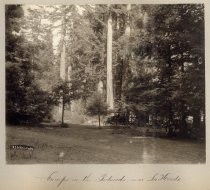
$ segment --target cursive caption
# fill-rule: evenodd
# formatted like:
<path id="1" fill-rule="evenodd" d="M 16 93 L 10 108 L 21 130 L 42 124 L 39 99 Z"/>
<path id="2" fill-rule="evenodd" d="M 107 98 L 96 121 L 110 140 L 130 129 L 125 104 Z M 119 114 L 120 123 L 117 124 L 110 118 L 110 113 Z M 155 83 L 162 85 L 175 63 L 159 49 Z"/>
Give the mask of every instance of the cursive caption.
<path id="1" fill-rule="evenodd" d="M 146 177 L 144 177 L 132 178 L 125 175 L 119 176 L 115 176 L 108 174 L 105 173 L 98 176 L 91 174 L 91 173 L 87 175 L 78 177 L 73 177 L 62 175 L 57 171 L 54 171 L 45 177 L 35 177 L 44 180 L 45 182 L 54 184 L 57 188 L 61 187 L 61 186 L 71 182 L 93 182 L 100 183 L 119 182 L 144 182 L 181 182 L 181 177 L 177 175 L 174 175 L 170 173 L 156 173 L 150 176 Z"/>

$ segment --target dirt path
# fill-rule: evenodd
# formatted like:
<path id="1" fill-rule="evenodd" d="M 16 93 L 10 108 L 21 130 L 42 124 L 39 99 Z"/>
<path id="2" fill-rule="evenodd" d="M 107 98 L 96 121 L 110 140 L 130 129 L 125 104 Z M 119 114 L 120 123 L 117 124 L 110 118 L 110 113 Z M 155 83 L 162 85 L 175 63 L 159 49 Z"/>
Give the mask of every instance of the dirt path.
<path id="1" fill-rule="evenodd" d="M 7 147 L 12 144 L 21 144 L 34 146 L 35 149 L 31 158 L 27 155 L 27 151 L 17 151 L 17 156 L 13 157 L 11 155 L 11 150 L 7 148 L 7 159 L 8 163 L 30 164 L 33 163 L 79 163 L 83 164 L 100 163 L 104 164 L 127 163 L 135 164 L 136 163 L 203 163 L 205 160 L 205 148 L 204 144 L 174 141 L 165 139 L 138 137 L 133 137 L 125 135 L 113 134 L 111 129 L 97 129 L 96 127 L 76 125 L 73 125 L 68 128 L 22 128 L 7 127 Z M 64 152 L 64 156 L 62 160 L 57 159 L 60 152 Z"/>

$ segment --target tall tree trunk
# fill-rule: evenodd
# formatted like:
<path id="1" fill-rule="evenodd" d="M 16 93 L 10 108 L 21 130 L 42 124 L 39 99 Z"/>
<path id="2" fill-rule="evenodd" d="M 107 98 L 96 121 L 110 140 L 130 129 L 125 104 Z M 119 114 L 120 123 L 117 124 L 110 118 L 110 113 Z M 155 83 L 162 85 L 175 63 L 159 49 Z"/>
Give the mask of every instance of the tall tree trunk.
<path id="1" fill-rule="evenodd" d="M 63 27 L 62 30 L 63 30 L 62 33 L 63 33 L 62 40 L 61 58 L 60 61 L 60 78 L 64 81 L 65 81 L 66 75 L 66 46 L 65 42 L 66 32 L 66 18 L 65 18 L 66 16 L 64 12 L 62 27 Z M 65 103 L 63 97 L 61 97 L 59 108 L 59 113 L 61 116 L 61 121 L 63 125 L 64 115 L 64 105 Z"/>
<path id="2" fill-rule="evenodd" d="M 127 14 L 124 20 L 119 19 L 120 15 L 117 15 L 116 26 L 117 33 L 120 33 L 120 35 L 126 35 L 124 36 L 128 39 L 125 42 L 123 49 L 124 49 L 124 55 L 122 56 L 118 56 L 116 61 L 120 63 L 117 68 L 117 81 L 113 81 L 116 83 L 116 91 L 115 95 L 117 100 L 124 101 L 125 101 L 123 95 L 123 86 L 127 84 L 125 84 L 126 78 L 126 68 L 128 61 L 128 52 L 129 38 L 131 29 L 130 24 L 130 16 L 131 4 L 128 4 L 126 8 L 127 10 Z M 118 26 L 122 25 L 120 22 L 123 22 L 123 30 Z"/>
<path id="3" fill-rule="evenodd" d="M 66 48 L 64 43 L 63 41 L 63 45 L 61 54 L 60 69 L 60 77 L 64 82 L 65 80 L 65 65 L 66 59 L 65 61 L 66 55 Z M 59 108 L 59 115 L 61 115 L 62 121 L 63 123 L 63 116 L 64 108 L 63 110 L 64 101 L 62 96 L 61 98 Z"/>
<path id="4" fill-rule="evenodd" d="M 110 12 L 109 14 L 107 26 L 107 57 L 107 103 L 109 107 L 110 110 L 113 110 L 114 108 L 114 102 L 113 87 L 113 83 L 112 66 L 112 16 Z"/>
<path id="5" fill-rule="evenodd" d="M 129 40 L 131 28 L 130 25 L 130 16 L 131 4 L 128 4 L 126 8 L 127 10 L 127 14 L 125 22 L 125 32 L 124 34 L 126 39 L 125 41 L 124 54 L 122 62 L 122 81 L 121 92 L 124 87 L 125 87 L 128 75 L 129 69 Z M 122 95 L 121 96 L 122 98 Z"/>
<path id="6" fill-rule="evenodd" d="M 61 52 L 60 67 L 60 78 L 63 80 L 65 80 L 66 74 L 66 43 L 65 45 L 66 33 L 65 22 L 64 20 L 63 23 L 63 29 L 61 30 L 63 30 L 62 34 L 63 32 L 62 41 L 62 47 Z M 65 20 L 65 18 L 63 19 Z"/>
<path id="7" fill-rule="evenodd" d="M 127 4 L 126 10 L 127 8 L 127 14 L 126 25 L 125 34 L 128 36 L 130 36 L 131 27 L 130 26 L 130 16 L 131 4 Z"/>

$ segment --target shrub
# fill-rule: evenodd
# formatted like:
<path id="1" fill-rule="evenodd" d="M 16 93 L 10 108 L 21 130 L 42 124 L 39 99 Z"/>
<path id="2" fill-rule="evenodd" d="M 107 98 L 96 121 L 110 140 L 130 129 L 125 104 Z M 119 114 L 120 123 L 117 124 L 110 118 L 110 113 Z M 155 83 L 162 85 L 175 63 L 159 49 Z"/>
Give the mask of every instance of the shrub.
<path id="1" fill-rule="evenodd" d="M 100 127 L 100 119 L 102 115 L 106 115 L 108 112 L 108 107 L 104 100 L 103 101 L 102 95 L 95 93 L 97 94 L 93 94 L 93 96 L 88 100 L 86 110 L 87 110 L 87 114 L 91 116 L 98 116 L 99 124 L 99 129 Z"/>

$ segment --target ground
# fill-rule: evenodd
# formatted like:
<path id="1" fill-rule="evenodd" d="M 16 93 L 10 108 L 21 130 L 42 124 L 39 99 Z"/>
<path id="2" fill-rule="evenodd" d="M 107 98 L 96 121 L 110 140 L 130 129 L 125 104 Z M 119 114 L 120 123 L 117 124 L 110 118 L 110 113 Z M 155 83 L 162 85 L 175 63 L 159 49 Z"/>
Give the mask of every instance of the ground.
<path id="1" fill-rule="evenodd" d="M 169 164 L 201 163 L 205 163 L 205 142 L 198 142 L 174 140 L 152 137 L 135 136 L 127 134 L 119 134 L 115 133 L 116 130 L 105 128 L 99 129 L 95 126 L 75 125 L 69 125 L 67 128 L 53 127 L 18 127 L 10 126 L 6 127 L 6 132 L 7 140 L 6 144 L 7 162 L 9 164 L 27 164 L 46 163 L 53 164 L 57 163 L 72 164 L 123 164 L 127 163 L 132 164 L 142 163 L 158 164 L 156 163 Z M 29 150 L 12 150 L 9 145 L 26 145 L 33 146 L 34 150 L 31 156 Z"/>

